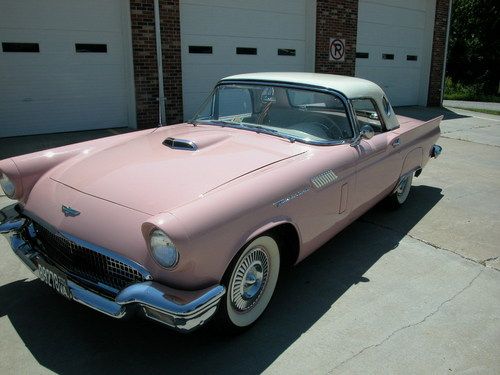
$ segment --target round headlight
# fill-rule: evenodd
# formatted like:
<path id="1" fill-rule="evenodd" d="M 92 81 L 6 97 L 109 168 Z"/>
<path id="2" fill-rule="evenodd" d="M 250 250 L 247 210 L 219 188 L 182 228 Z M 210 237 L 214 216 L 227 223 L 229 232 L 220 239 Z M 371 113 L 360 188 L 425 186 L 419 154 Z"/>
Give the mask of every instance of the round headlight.
<path id="1" fill-rule="evenodd" d="M 12 198 L 15 194 L 15 186 L 12 182 L 5 174 L 1 173 L 0 174 L 0 185 L 7 197 Z"/>
<path id="2" fill-rule="evenodd" d="M 162 230 L 156 229 L 151 233 L 150 240 L 150 246 L 153 256 L 159 264 L 166 268 L 173 268 L 178 262 L 179 258 L 179 254 L 175 246 L 172 241 Z"/>

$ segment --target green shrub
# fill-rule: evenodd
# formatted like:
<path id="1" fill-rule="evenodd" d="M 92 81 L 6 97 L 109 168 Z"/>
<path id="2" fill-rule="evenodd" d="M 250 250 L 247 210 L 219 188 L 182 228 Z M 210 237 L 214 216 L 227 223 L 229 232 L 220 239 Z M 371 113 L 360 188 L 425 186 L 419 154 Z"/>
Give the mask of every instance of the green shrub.
<path id="1" fill-rule="evenodd" d="M 445 81 L 444 94 L 444 99 L 449 100 L 479 101 L 494 102 L 500 102 L 500 96 L 496 95 L 485 95 L 484 92 L 485 92 L 484 83 L 479 83 L 467 85 L 460 82 L 453 82 L 451 77 L 446 77 Z"/>

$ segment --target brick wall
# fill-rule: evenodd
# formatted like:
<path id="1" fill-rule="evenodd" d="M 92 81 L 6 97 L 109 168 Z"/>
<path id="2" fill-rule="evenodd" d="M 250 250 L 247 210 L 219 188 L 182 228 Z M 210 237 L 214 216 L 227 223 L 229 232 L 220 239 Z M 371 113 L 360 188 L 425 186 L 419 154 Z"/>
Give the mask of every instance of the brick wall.
<path id="1" fill-rule="evenodd" d="M 315 68 L 316 72 L 321 73 L 340 74 L 345 75 L 354 76 L 355 72 L 355 60 L 357 29 L 358 5 L 358 0 L 317 0 L 316 29 L 316 55 Z M 346 40 L 345 62 L 338 62 L 329 61 L 329 45 L 331 36 Z"/>
<path id="2" fill-rule="evenodd" d="M 158 79 L 156 57 L 155 26 L 154 17 L 154 5 L 153 0 L 130 0 L 133 56 L 137 119 L 138 128 L 157 127 L 159 117 L 158 102 Z M 160 0 L 160 15 L 161 21 L 164 83 L 166 102 L 166 111 L 168 124 L 182 121 L 182 86 L 179 5 L 179 0 Z"/>
<path id="3" fill-rule="evenodd" d="M 441 96 L 442 78 L 444 73 L 443 68 L 445 56 L 446 42 L 446 36 L 449 12 L 450 0 L 436 0 L 436 10 L 434 28 L 432 53 L 428 97 L 428 106 L 441 106 Z"/>

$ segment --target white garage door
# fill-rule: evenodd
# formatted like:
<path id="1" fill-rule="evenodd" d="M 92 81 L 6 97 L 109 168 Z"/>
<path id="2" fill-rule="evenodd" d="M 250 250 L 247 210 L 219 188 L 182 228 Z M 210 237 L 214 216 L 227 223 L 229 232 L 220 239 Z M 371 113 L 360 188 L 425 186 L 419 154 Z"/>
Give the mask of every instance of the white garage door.
<path id="1" fill-rule="evenodd" d="M 315 1 L 305 0 L 188 0 L 181 0 L 180 6 L 181 26 L 184 116 L 187 120 L 192 116 L 218 80 L 228 75 L 261 71 L 314 71 L 314 45 Z"/>
<path id="2" fill-rule="evenodd" d="M 435 0 L 359 0 L 357 41 L 356 76 L 368 79 L 376 82 L 383 87 L 393 105 L 426 105 L 428 88 L 435 8 Z"/>
<path id="3" fill-rule="evenodd" d="M 125 126 L 135 127 L 135 107 L 131 85 L 130 27 L 128 1 L 116 0 L 0 0 L 0 109 L 0 137 Z"/>

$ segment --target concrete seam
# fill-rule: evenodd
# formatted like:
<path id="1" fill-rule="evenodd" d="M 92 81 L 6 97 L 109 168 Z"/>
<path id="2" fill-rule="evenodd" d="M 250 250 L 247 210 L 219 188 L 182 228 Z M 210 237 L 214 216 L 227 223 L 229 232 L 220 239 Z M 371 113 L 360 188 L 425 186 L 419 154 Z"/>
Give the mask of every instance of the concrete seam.
<path id="1" fill-rule="evenodd" d="M 443 138 L 455 140 L 461 141 L 469 143 L 478 144 L 478 145 L 489 146 L 499 148 L 500 146 L 498 145 L 489 144 L 478 142 L 468 140 L 460 138 L 446 137 L 448 136 L 442 135 L 440 136 Z"/>
<path id="2" fill-rule="evenodd" d="M 406 325 L 394 331 L 378 343 L 367 346 L 362 349 L 355 354 L 339 363 L 339 364 L 332 369 L 329 373 L 332 373 L 333 371 L 359 356 L 369 349 L 381 346 L 395 335 L 400 332 L 409 328 L 414 327 L 423 323 L 428 319 L 438 313 L 443 306 L 448 303 L 452 301 L 466 290 L 471 287 L 475 280 L 481 275 L 485 268 L 482 268 L 478 274 L 474 276 L 474 277 L 467 285 L 452 296 L 444 301 L 435 309 L 418 322 Z"/>
<path id="3" fill-rule="evenodd" d="M 436 249 L 452 253 L 460 257 L 465 260 L 470 261 L 481 266 L 490 268 L 496 271 L 500 272 L 497 268 L 490 267 L 485 263 L 499 257 L 490 258 L 483 260 L 479 260 L 468 257 L 461 254 L 453 250 L 441 247 L 431 242 L 417 237 L 408 233 L 402 233 L 390 227 L 377 223 L 364 219 L 360 219 L 360 221 L 377 226 L 384 229 L 397 233 L 397 234 L 406 236 L 430 246 Z"/>

